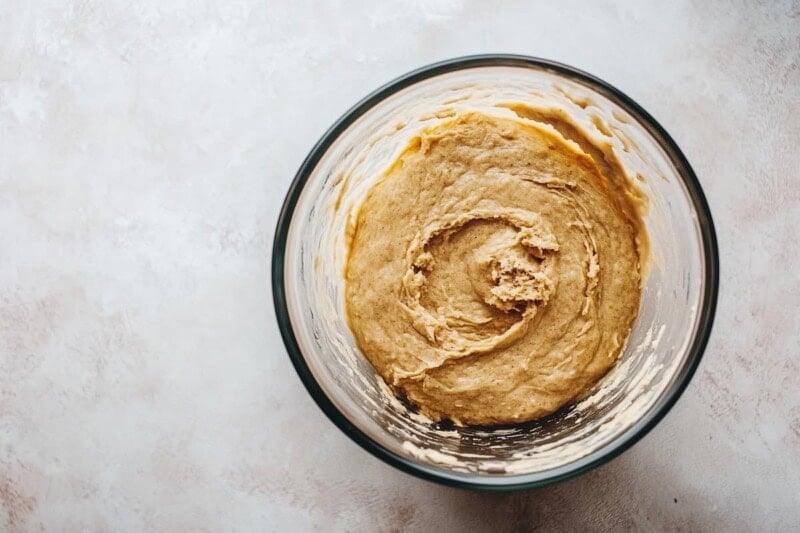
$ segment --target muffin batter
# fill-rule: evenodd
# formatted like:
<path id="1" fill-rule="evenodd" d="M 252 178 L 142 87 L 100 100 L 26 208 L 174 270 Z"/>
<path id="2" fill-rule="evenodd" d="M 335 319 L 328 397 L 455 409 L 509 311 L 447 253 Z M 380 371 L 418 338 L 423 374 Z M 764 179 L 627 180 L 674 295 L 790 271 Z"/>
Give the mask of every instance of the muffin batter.
<path id="1" fill-rule="evenodd" d="M 537 109 L 513 103 L 511 116 L 473 111 L 460 113 L 419 133 L 369 191 L 351 221 L 349 253 L 345 271 L 347 317 L 358 346 L 391 387 L 434 419 L 448 418 L 460 424 L 493 425 L 527 421 L 549 414 L 586 391 L 615 364 L 639 309 L 641 269 L 648 250 L 641 217 L 645 199 L 624 172 L 607 143 L 595 142 L 560 109 Z"/>

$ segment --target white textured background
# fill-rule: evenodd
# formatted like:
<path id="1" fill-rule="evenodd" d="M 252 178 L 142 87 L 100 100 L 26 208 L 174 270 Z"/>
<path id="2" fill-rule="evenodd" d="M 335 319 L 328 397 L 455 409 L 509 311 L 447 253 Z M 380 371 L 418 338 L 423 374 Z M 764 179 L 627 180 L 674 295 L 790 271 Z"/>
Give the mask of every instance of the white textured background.
<path id="1" fill-rule="evenodd" d="M 348 2 L 176 1 L 0 1 L 0 530 L 341 530 L 358 531 L 565 528 L 687 530 L 800 529 L 800 243 L 800 2 L 512 2 L 407 0 L 394 4 L 364 0 Z M 606 79 L 640 102 L 671 132 L 699 174 L 717 223 L 722 265 L 721 295 L 714 334 L 694 382 L 668 417 L 631 451 L 589 474 L 548 489 L 504 495 L 473 494 L 417 480 L 380 463 L 343 436 L 313 404 L 291 368 L 275 324 L 269 285 L 269 255 L 279 204 L 300 161 L 328 125 L 366 92 L 408 70 L 450 56 L 489 51 L 526 53 L 571 63 Z"/>

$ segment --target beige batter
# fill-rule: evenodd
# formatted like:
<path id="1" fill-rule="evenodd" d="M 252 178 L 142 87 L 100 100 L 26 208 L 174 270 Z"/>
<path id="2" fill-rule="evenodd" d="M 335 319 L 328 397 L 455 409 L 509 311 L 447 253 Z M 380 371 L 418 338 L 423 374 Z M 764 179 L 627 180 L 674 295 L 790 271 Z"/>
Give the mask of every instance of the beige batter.
<path id="1" fill-rule="evenodd" d="M 508 105 L 515 118 L 466 111 L 420 133 L 368 192 L 353 220 L 345 277 L 348 320 L 360 349 L 392 388 L 434 419 L 448 418 L 460 424 L 494 425 L 527 421 L 549 414 L 585 392 L 616 363 L 639 308 L 641 272 L 648 251 L 641 216 L 645 199 L 622 170 L 608 143 L 595 143 L 561 110 Z"/>

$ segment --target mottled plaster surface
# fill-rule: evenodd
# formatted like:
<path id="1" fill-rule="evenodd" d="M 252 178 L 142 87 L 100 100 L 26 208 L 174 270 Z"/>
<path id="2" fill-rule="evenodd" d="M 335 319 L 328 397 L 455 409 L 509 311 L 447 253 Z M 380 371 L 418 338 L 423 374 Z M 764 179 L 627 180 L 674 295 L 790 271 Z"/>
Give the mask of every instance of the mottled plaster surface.
<path id="1" fill-rule="evenodd" d="M 331 2 L 10 0 L 0 3 L 0 531 L 194 530 L 505 531 L 534 529 L 783 530 L 800 528 L 800 268 L 800 2 L 509 2 L 408 0 L 396 4 L 363 0 Z M 547 489 L 503 495 L 475 494 L 420 481 L 384 465 L 348 440 L 318 411 L 295 375 L 278 335 L 268 282 L 272 234 L 281 200 L 300 161 L 324 129 L 354 101 L 394 76 L 433 60 L 490 50 L 531 54 L 571 63 L 613 83 L 641 103 L 672 133 L 698 172 L 717 223 L 722 265 L 721 293 L 715 330 L 702 365 L 682 400 L 656 429 L 623 456 L 587 475 Z"/>

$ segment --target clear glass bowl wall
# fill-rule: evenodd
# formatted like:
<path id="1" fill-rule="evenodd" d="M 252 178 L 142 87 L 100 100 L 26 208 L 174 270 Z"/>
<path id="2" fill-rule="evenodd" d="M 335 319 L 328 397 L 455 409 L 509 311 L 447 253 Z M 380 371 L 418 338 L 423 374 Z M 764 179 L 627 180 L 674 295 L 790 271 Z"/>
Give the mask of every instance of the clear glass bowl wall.
<path id="1" fill-rule="evenodd" d="M 317 164 L 304 175 L 305 182 L 292 210 L 285 214 L 286 232 L 282 269 L 287 316 L 296 345 L 289 351 L 316 386 L 312 392 L 342 428 L 383 458 L 430 478 L 486 488 L 538 484 L 573 474 L 618 451 L 652 424 L 675 398 L 694 368 L 702 311 L 708 311 L 708 243 L 703 240 L 703 222 L 698 215 L 696 192 L 687 187 L 686 173 L 656 134 L 610 92 L 590 82 L 546 67 L 484 66 L 451 71 L 420 81 L 391 94 L 384 94 L 327 146 Z M 346 259 L 345 232 L 349 214 L 373 182 L 419 129 L 433 124 L 451 111 L 480 108 L 495 114 L 511 113 L 494 104 L 514 101 L 544 102 L 564 108 L 592 130 L 591 116 L 598 116 L 612 129 L 615 149 L 628 168 L 644 177 L 639 184 L 651 201 L 645 221 L 653 249 L 639 315 L 617 366 L 584 398 L 541 421 L 503 429 L 440 427 L 410 410 L 391 395 L 379 376 L 358 350 L 345 319 L 343 266 Z"/>

